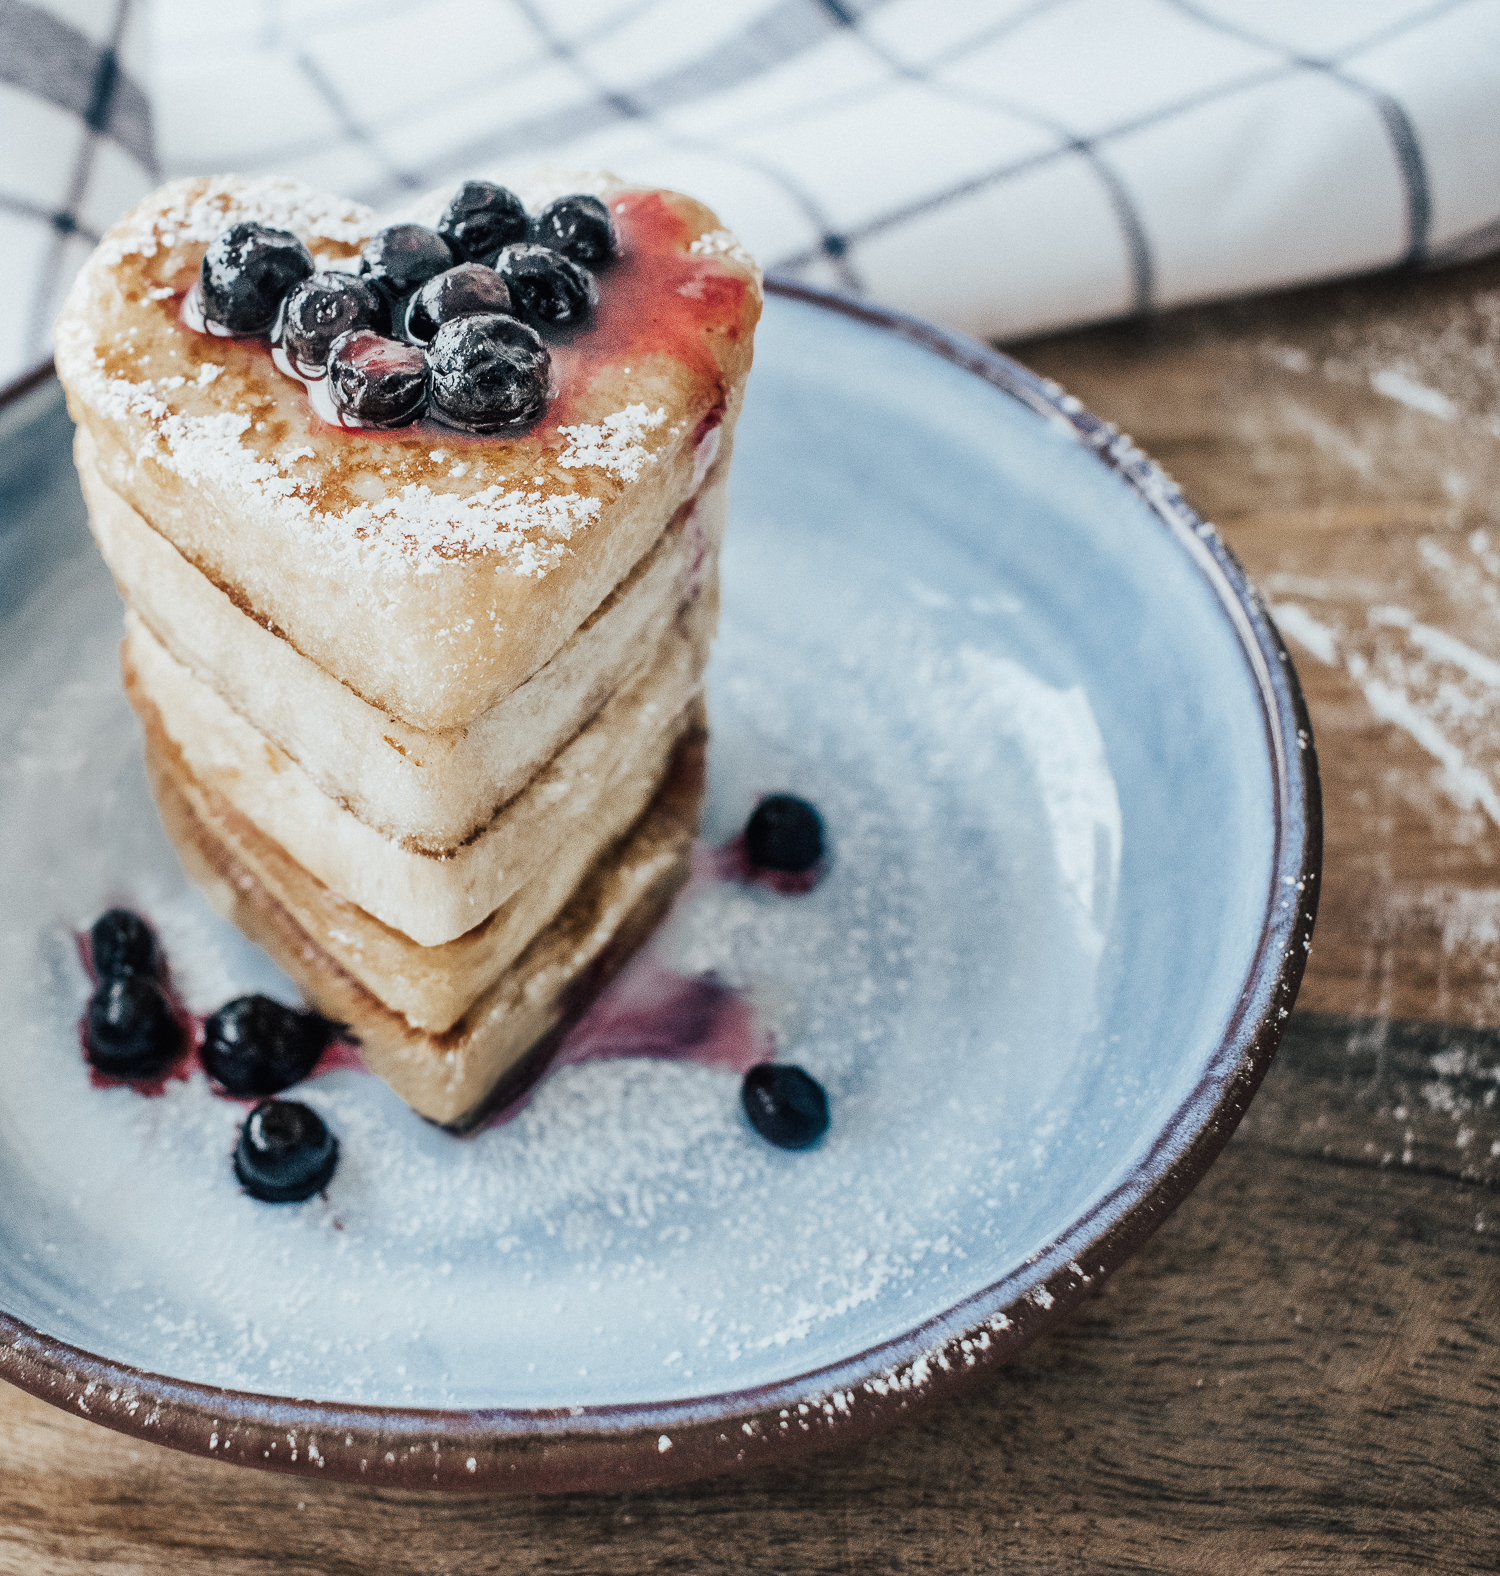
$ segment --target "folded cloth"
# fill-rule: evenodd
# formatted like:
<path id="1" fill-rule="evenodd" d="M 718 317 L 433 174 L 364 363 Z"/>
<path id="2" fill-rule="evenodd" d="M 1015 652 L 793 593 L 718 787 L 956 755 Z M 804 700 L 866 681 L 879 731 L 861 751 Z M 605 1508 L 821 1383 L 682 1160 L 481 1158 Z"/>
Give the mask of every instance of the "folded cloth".
<path id="1" fill-rule="evenodd" d="M 770 269 L 868 295 L 983 337 L 1006 337 L 1194 300 L 1397 264 L 1453 260 L 1500 246 L 1500 5 L 1493 0 L 720 0 L 712 7 L 685 0 L 413 0 L 369 7 L 333 0 L 245 9 L 156 0 L 149 77 L 142 76 L 140 5 L 121 0 L 0 4 L 0 69 L 10 167 L 0 194 L 0 232 L 23 303 L 0 325 L 0 384 L 46 356 L 48 323 L 93 235 L 161 173 L 281 172 L 382 207 L 466 175 L 512 179 L 542 163 L 620 169 L 634 180 L 690 191 L 712 205 Z"/>

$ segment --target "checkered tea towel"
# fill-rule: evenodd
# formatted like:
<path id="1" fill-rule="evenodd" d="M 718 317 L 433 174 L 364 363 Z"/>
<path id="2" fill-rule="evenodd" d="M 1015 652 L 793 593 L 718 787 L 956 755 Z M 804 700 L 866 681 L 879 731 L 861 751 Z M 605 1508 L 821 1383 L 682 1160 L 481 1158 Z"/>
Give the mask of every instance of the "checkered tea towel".
<path id="1" fill-rule="evenodd" d="M 186 0 L 120 0 L 0 0 L 0 86 L 5 118 L 0 224 L 12 308 L 0 322 L 0 384 L 46 358 L 49 328 L 70 278 L 100 230 L 160 178 L 207 171 L 278 172 L 382 206 L 472 174 L 512 180 L 541 164 L 612 169 L 634 180 L 685 189 L 712 204 L 769 268 L 870 296 L 981 336 L 999 337 L 1358 270 L 1467 257 L 1500 244 L 1500 0 L 600 0 L 248 0 L 233 8 Z"/>

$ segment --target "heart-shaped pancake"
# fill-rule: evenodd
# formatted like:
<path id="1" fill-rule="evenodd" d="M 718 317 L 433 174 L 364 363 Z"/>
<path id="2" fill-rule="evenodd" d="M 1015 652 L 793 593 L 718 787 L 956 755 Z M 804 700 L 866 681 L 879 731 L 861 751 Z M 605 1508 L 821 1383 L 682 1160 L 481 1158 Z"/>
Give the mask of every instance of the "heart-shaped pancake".
<path id="1" fill-rule="evenodd" d="M 168 185 L 110 231 L 76 282 L 57 330 L 57 364 L 79 429 L 75 449 L 92 528 L 129 608 L 122 662 L 163 820 L 189 872 L 325 1013 L 350 1026 L 369 1064 L 431 1119 L 462 1125 L 545 1065 L 547 1051 L 646 935 L 687 875 L 702 793 L 705 720 L 701 687 L 715 622 L 730 454 L 762 299 L 760 271 L 704 206 L 599 176 L 518 197 L 475 181 L 384 227 L 366 210 L 286 182 L 217 177 Z M 451 258 L 497 215 L 510 239 L 489 262 Z"/>
<path id="2" fill-rule="evenodd" d="M 171 183 L 110 230 L 74 285 L 57 328 L 57 364 L 75 420 L 91 434 L 101 479 L 244 612 L 370 704 L 416 729 L 440 731 L 464 726 L 542 668 L 641 559 L 701 480 L 705 454 L 736 416 L 762 300 L 758 269 L 705 206 L 680 195 L 594 180 L 620 234 L 620 256 L 599 271 L 599 301 L 590 327 L 551 339 L 552 396 L 540 418 L 517 436 L 473 436 L 426 420 L 406 428 L 346 430 L 320 418 L 302 385 L 276 368 L 266 339 L 221 337 L 187 326 L 183 314 L 209 244 L 237 223 L 255 222 L 299 236 L 320 268 L 349 269 L 380 225 L 368 210 L 285 181 L 214 177 Z M 435 217 L 446 198 L 440 193 L 417 212 Z"/>

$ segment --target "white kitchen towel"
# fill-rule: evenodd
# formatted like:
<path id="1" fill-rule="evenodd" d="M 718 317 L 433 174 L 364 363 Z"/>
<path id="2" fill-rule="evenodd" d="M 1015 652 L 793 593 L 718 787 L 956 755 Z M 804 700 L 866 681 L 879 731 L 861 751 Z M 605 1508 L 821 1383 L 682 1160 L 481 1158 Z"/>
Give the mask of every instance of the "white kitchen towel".
<path id="1" fill-rule="evenodd" d="M 541 164 L 612 169 L 634 180 L 686 189 L 712 204 L 769 268 L 872 297 L 984 337 L 1012 338 L 1047 328 L 1383 266 L 1451 260 L 1500 246 L 1500 0 L 712 0 L 249 0 L 232 9 L 189 0 L 116 0 L 0 0 L 0 81 L 8 156 L 0 187 L 4 263 L 19 289 L 0 335 L 0 384 L 46 357 L 48 325 L 87 245 L 125 204 L 159 178 L 210 171 L 277 172 L 384 207 L 470 174 L 513 179 Z"/>

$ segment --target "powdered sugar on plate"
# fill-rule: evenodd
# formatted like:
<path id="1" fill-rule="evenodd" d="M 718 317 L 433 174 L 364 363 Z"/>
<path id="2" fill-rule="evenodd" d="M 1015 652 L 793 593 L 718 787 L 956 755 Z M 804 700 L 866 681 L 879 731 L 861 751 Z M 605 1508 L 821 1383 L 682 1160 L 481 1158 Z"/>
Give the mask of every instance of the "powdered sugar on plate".
<path id="1" fill-rule="evenodd" d="M 766 1147 L 741 1116 L 734 1073 L 691 1063 L 628 1058 L 559 1067 L 511 1121 L 463 1141 L 427 1126 L 370 1075 L 340 1069 L 299 1089 L 339 1135 L 343 1160 L 326 1196 L 292 1208 L 261 1205 L 240 1193 L 227 1162 L 243 1112 L 195 1075 L 156 1098 L 90 1086 L 73 1027 L 88 993 L 70 935 L 112 901 L 138 905 L 159 925 L 182 995 L 199 1011 L 255 987 L 293 998 L 285 981 L 187 887 L 158 828 L 114 671 L 112 597 L 103 568 L 84 562 L 35 604 L 8 650 L 25 654 L 1 687 L 0 726 L 15 745 L 1 776 L 5 889 L 23 900 L 5 935 L 4 986 L 24 1029 L 0 1046 L 0 1167 L 8 1194 L 6 1308 L 83 1345 L 159 1371 L 254 1390 L 420 1405 L 599 1403 L 734 1388 L 822 1357 L 955 1295 L 980 1262 L 1034 1232 L 1028 1194 L 1066 1130 L 1066 1093 L 1092 1013 L 1094 965 L 1053 829 L 1037 750 L 1074 703 L 1042 684 L 1002 729 L 990 726 L 1007 682 L 887 608 L 840 626 L 837 648 L 795 631 L 744 561 L 714 669 L 710 841 L 732 835 L 760 792 L 790 787 L 820 804 L 833 842 L 829 876 L 802 898 L 719 880 L 698 883 L 653 944 L 659 963 L 741 989 L 782 1055 L 807 1067 L 830 1090 L 835 1122 L 819 1149 L 795 1156 Z M 1086 775 L 1103 769 L 1085 750 L 1071 765 Z"/>

